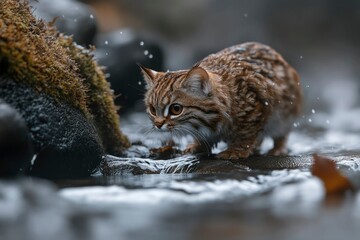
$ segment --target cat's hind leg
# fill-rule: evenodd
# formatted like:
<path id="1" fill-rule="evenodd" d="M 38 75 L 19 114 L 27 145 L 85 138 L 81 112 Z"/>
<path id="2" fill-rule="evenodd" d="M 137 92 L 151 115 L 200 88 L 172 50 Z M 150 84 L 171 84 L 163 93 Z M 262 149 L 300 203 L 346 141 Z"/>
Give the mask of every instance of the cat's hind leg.
<path id="1" fill-rule="evenodd" d="M 287 143 L 288 134 L 286 134 L 286 135 L 273 138 L 274 142 L 274 146 L 273 147 L 267 154 L 267 155 L 276 156 L 285 155 L 287 154 L 286 141 Z"/>
<path id="2" fill-rule="evenodd" d="M 235 142 L 230 142 L 229 141 L 227 150 L 223 151 L 216 155 L 216 158 L 221 159 L 226 159 L 235 160 L 243 158 L 247 158 L 251 155 L 252 155 L 255 150 L 257 146 L 257 140 L 255 136 L 254 138 L 248 139 L 244 141 L 242 139 L 241 143 Z"/>

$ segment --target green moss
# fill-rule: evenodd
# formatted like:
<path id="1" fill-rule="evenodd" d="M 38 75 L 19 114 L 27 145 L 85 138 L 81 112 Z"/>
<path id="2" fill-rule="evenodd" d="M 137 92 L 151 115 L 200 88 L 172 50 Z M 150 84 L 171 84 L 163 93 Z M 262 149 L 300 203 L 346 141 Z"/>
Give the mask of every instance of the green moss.
<path id="1" fill-rule="evenodd" d="M 102 70 L 93 59 L 93 56 L 90 51 L 77 46 L 64 37 L 64 47 L 68 48 L 69 53 L 76 62 L 79 68 L 78 69 L 79 73 L 85 78 L 84 85 L 88 91 L 88 98 L 87 104 L 96 126 L 101 136 L 105 136 L 103 143 L 105 149 L 108 153 L 115 154 L 123 151 L 123 147 L 129 147 L 128 140 L 118 131 L 110 131 L 108 130 L 114 128 L 120 129 L 119 125 L 120 121 L 116 111 L 116 107 L 114 103 L 114 97 L 113 92 L 110 88 L 109 84 L 106 80 Z M 120 139 L 124 144 L 121 146 L 116 144 L 115 139 Z"/>
<path id="2" fill-rule="evenodd" d="M 19 81 L 40 92 L 46 93 L 58 101 L 64 102 L 80 110 L 96 126 L 106 151 L 112 154 L 118 154 L 130 144 L 127 139 L 121 132 L 119 126 L 119 120 L 114 103 L 112 93 L 101 69 L 94 60 L 90 50 L 86 50 L 75 44 L 72 39 L 57 32 L 51 23 L 47 23 L 34 17 L 27 1 L 21 0 L 0 0 L 0 59 L 7 59 L 7 70 L 1 69 L 1 73 L 6 71 Z"/>

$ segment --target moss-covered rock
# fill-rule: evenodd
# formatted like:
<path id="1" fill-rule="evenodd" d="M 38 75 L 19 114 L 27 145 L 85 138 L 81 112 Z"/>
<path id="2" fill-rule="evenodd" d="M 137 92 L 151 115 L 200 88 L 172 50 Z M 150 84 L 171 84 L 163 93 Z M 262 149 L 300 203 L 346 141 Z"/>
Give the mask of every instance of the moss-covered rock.
<path id="1" fill-rule="evenodd" d="M 99 156 L 105 152 L 111 154 L 118 155 L 129 146 L 128 140 L 121 132 L 113 94 L 109 87 L 102 70 L 93 59 L 92 51 L 78 46 L 72 41 L 71 37 L 65 36 L 56 31 L 52 24 L 37 19 L 32 15 L 32 11 L 27 2 L 23 0 L 0 0 L 0 97 L 13 106 L 22 114 L 29 127 L 30 135 L 34 142 L 35 150 L 39 157 L 46 155 L 42 163 L 42 171 L 46 171 L 50 166 L 45 159 L 52 159 L 59 153 L 58 161 L 66 162 L 64 158 L 71 158 L 73 162 L 66 164 L 64 171 L 70 171 L 72 164 L 81 163 L 86 173 L 91 173 L 101 160 Z M 90 154 L 98 159 L 87 165 L 86 160 Z M 40 124 L 47 117 L 46 124 Z M 81 151 L 75 151 L 78 147 Z M 55 165 L 61 167 L 61 163 Z"/>

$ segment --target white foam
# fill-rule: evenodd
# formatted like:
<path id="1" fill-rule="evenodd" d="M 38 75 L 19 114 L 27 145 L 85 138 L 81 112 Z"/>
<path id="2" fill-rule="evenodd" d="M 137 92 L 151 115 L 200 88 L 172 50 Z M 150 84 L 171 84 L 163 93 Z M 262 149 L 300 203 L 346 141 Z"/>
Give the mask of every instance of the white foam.
<path id="1" fill-rule="evenodd" d="M 269 175 L 261 175 L 243 180 L 230 179 L 207 181 L 200 181 L 186 180 L 182 181 L 174 180 L 167 182 L 161 182 L 150 188 L 135 189 L 131 189 L 121 186 L 103 186 L 76 188 L 69 188 L 60 190 L 60 195 L 66 198 L 77 202 L 89 204 L 124 204 L 135 205 L 139 204 L 146 205 L 155 205 L 161 203 L 166 203 L 170 204 L 179 203 L 197 204 L 206 202 L 223 201 L 229 201 L 261 193 L 269 190 L 288 182 L 300 181 L 308 178 L 310 174 L 297 170 L 281 170 L 274 171 Z"/>

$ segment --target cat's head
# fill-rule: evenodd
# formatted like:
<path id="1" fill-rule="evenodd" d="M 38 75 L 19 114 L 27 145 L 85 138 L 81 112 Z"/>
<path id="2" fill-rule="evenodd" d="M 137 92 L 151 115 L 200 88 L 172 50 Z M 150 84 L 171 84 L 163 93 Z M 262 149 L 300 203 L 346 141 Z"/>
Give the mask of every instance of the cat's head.
<path id="1" fill-rule="evenodd" d="M 157 72 L 153 70 L 141 67 L 147 87 L 147 92 L 145 96 L 145 103 L 148 114 L 155 127 L 161 131 L 168 131 L 181 134 L 188 134 L 192 135 L 196 132 L 206 136 L 218 131 L 219 125 L 225 116 L 225 110 L 223 106 L 219 101 L 219 98 L 215 96 L 217 93 L 214 88 L 214 80 L 211 73 L 198 66 L 194 66 L 192 69 L 173 72 Z"/>

